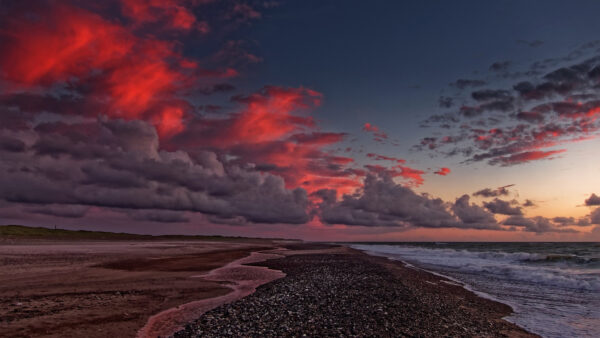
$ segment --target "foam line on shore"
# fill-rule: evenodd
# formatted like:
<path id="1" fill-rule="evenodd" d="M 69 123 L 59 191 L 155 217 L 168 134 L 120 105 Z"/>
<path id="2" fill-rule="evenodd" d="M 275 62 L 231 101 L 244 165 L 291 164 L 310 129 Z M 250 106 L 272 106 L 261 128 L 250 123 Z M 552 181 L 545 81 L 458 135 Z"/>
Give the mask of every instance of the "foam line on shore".
<path id="1" fill-rule="evenodd" d="M 487 293 L 476 290 L 469 284 L 450 276 L 445 275 L 440 273 L 419 267 L 405 261 L 396 257 L 390 257 L 384 254 L 363 249 L 357 248 L 350 246 L 352 248 L 360 251 L 371 256 L 384 257 L 389 260 L 401 262 L 403 264 L 407 267 L 414 269 L 423 271 L 449 280 L 455 283 L 451 285 L 459 286 L 475 294 L 480 297 L 509 306 L 513 312 L 511 314 L 502 318 L 505 320 L 510 321 L 510 316 L 514 315 L 516 305 L 511 303 L 504 300 L 501 300 Z"/>

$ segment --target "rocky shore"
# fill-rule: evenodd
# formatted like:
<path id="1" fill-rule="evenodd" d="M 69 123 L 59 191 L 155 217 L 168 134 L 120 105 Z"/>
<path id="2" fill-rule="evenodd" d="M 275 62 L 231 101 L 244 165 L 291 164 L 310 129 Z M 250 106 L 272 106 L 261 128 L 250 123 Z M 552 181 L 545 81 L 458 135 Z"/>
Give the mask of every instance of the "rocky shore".
<path id="1" fill-rule="evenodd" d="M 479 297 L 459 286 L 438 276 L 378 257 L 373 257 L 354 250 L 344 248 L 330 253 L 319 251 L 292 255 L 256 264 L 285 272 L 286 277 L 259 287 L 256 292 L 242 299 L 207 312 L 180 332 L 175 333 L 175 337 L 226 337 L 337 336 L 371 336 L 394 337 L 404 336 L 435 337 L 527 337 L 534 336 L 517 326 L 501 319 L 512 311 L 508 306 Z"/>

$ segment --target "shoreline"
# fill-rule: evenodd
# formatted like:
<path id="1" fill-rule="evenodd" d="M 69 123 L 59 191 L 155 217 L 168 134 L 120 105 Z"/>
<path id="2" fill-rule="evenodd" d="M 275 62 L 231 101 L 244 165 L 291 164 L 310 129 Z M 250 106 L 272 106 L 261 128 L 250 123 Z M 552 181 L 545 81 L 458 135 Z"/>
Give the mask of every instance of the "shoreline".
<path id="1" fill-rule="evenodd" d="M 385 258 L 393 262 L 399 262 L 403 264 L 405 268 L 410 268 L 422 271 L 448 280 L 446 283 L 455 285 L 463 288 L 468 291 L 473 293 L 478 296 L 485 299 L 505 305 L 510 307 L 512 312 L 511 314 L 514 313 L 514 305 L 498 299 L 491 295 L 477 290 L 473 289 L 471 285 L 464 282 L 453 277 L 445 275 L 441 273 L 423 268 L 410 263 L 401 259 L 395 259 L 388 257 L 384 255 L 380 255 L 366 250 L 352 248 L 350 249 L 357 250 L 368 255 L 376 257 L 380 257 Z"/>
<path id="2" fill-rule="evenodd" d="M 447 278 L 400 261 L 370 254 L 348 246 L 313 243 L 266 243 L 262 244 L 191 241 L 151 242 L 140 241 L 120 242 L 105 241 L 89 243 L 78 242 L 8 245 L 0 246 L 0 258 L 5 272 L 0 275 L 2 303 L 5 310 L 0 313 L 0 335 L 23 336 L 154 337 L 159 336 L 194 337 L 198 323 L 205 322 L 234 336 L 256 334 L 265 336 L 300 335 L 305 332 L 310 335 L 409 335 L 432 336 L 448 331 L 456 335 L 472 335 L 532 337 L 536 336 L 502 318 L 512 313 L 510 306 L 481 296 Z M 256 333 L 236 321 L 241 318 L 256 323 L 263 332 Z M 287 331 L 277 331 L 264 321 L 282 322 Z M 225 320 L 217 315 L 225 310 L 235 313 Z M 266 308 L 267 316 L 252 317 L 260 313 Z M 318 317 L 326 317 L 324 326 L 320 325 Z M 364 307 L 376 307 L 367 312 Z M 478 318 L 474 323 L 467 318 Z"/>
<path id="3" fill-rule="evenodd" d="M 503 319 L 513 312 L 509 305 L 482 297 L 449 279 L 418 268 L 411 268 L 403 262 L 369 254 L 346 246 L 323 250 L 302 250 L 300 245 L 296 245 L 296 252 L 291 249 L 285 257 L 254 264 L 282 271 L 287 276 L 261 286 L 251 295 L 207 312 L 178 333 L 174 337 L 259 335 L 264 336 L 300 335 L 401 336 L 406 335 L 437 336 L 444 335 L 538 337 L 524 329 Z M 375 312 L 364 308 L 377 307 Z M 313 285 L 312 290 L 302 285 Z M 368 287 L 361 284 L 366 280 Z M 338 268 L 346 265 L 346 270 Z"/>

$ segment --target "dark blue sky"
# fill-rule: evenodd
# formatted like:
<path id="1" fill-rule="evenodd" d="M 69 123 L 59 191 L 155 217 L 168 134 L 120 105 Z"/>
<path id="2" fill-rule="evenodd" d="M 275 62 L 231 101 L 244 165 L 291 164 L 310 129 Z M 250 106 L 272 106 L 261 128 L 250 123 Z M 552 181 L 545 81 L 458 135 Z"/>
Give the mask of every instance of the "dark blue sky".
<path id="1" fill-rule="evenodd" d="M 357 130 L 365 122 L 381 125 L 399 134 L 405 142 L 415 142 L 418 134 L 414 124 L 437 110 L 437 99 L 440 94 L 452 92 L 447 84 L 459 78 L 486 78 L 489 65 L 497 61 L 510 60 L 515 67 L 525 67 L 537 60 L 565 55 L 582 44 L 597 39 L 600 28 L 596 15 L 600 10 L 600 3 L 596 1 L 458 1 L 290 1 L 268 11 L 264 20 L 250 29 L 246 37 L 257 42 L 256 52 L 265 60 L 256 68 L 256 77 L 262 83 L 308 86 L 323 93 L 326 99 L 320 110 L 327 127 L 343 130 Z M 531 47 L 519 41 L 544 41 L 539 47 Z"/>

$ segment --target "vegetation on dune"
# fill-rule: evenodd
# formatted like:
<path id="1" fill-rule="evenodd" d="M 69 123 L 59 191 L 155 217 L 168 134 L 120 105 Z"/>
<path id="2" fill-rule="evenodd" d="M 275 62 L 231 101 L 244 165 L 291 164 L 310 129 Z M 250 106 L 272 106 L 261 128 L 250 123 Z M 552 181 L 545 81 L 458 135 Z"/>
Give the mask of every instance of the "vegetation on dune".
<path id="1" fill-rule="evenodd" d="M 264 243 L 273 239 L 237 237 L 233 237 L 214 235 L 209 236 L 197 235 L 160 235 L 160 236 L 110 232 L 79 230 L 74 230 L 56 229 L 41 227 L 30 227 L 18 225 L 0 225 L 0 238 L 7 239 L 43 239 L 66 240 L 193 240 L 216 241 L 238 241 Z"/>

